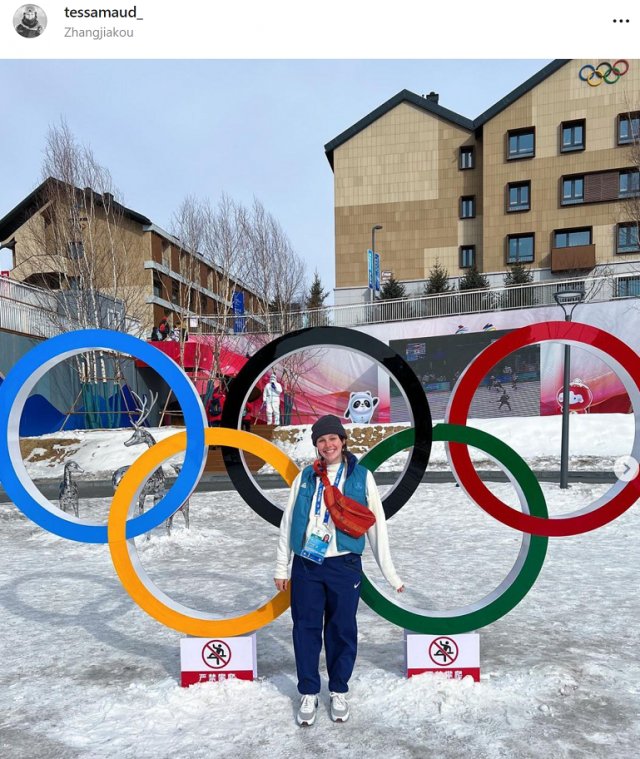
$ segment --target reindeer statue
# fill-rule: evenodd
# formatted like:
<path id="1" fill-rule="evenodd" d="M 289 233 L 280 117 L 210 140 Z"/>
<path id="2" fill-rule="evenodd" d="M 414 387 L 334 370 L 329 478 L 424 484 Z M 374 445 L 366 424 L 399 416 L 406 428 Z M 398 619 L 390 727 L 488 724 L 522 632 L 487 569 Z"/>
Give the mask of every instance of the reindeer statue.
<path id="1" fill-rule="evenodd" d="M 131 437 L 124 442 L 125 447 L 129 447 L 145 443 L 149 448 L 157 442 L 154 438 L 143 426 L 158 398 L 157 394 L 151 394 L 151 402 L 147 408 L 147 397 L 142 401 L 138 395 L 131 392 L 138 406 L 139 414 L 137 421 L 133 422 L 134 431 Z M 147 480 L 140 493 L 138 500 L 138 508 L 139 514 L 144 513 L 145 500 L 148 496 L 152 496 L 154 505 L 160 501 L 165 494 L 166 486 L 165 476 L 161 465 L 151 475 Z M 129 466 L 123 466 L 112 473 L 112 484 L 115 491 Z M 189 526 L 188 501 L 179 508 L 184 514 L 186 526 Z M 174 514 L 167 521 L 167 531 L 170 536 Z M 147 532 L 147 540 L 151 536 Z"/>
<path id="2" fill-rule="evenodd" d="M 66 512 L 72 509 L 75 517 L 79 518 L 79 497 L 77 484 L 73 478 L 73 473 L 85 471 L 73 460 L 70 460 L 65 463 L 63 477 L 59 487 L 59 506 L 62 511 Z"/>
<path id="3" fill-rule="evenodd" d="M 185 523 L 185 526 L 188 530 L 190 526 L 189 519 L 190 499 L 187 499 L 180 507 L 177 511 L 182 512 Z M 174 512 L 167 521 L 167 533 L 170 537 L 174 517 L 179 512 Z M 179 475 L 182 468 L 182 464 L 173 464 L 171 465 L 178 475 Z"/>

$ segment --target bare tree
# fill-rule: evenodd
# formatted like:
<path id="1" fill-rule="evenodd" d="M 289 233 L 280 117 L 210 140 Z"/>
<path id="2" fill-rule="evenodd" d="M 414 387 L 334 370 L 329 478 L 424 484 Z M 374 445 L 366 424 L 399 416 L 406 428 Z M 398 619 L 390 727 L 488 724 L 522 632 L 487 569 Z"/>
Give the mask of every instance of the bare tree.
<path id="1" fill-rule="evenodd" d="M 285 333 L 300 326 L 297 312 L 304 299 L 306 271 L 304 263 L 295 252 L 286 234 L 279 223 L 264 207 L 260 201 L 254 198 L 252 207 L 245 217 L 245 227 L 248 246 L 250 265 L 247 274 L 247 279 L 253 290 L 259 294 L 262 316 L 269 326 L 268 333 Z"/>
<path id="2" fill-rule="evenodd" d="M 118 200 L 118 194 L 109 171 L 97 161 L 90 147 L 79 144 L 66 123 L 62 122 L 49 128 L 45 142 L 41 184 L 38 193 L 38 211 L 28 220 L 23 230 L 19 258 L 16 262 L 16 276 L 40 288 L 43 303 L 56 327 L 62 332 L 72 328 L 106 328 L 140 335 L 147 329 L 146 316 L 147 277 L 143 265 L 144 253 L 129 212 Z M 105 356 L 102 352 L 92 351 L 75 357 L 75 365 L 80 381 L 87 426 L 101 426 L 99 397 L 106 401 L 115 392 L 120 393 L 124 378 L 122 357 Z M 115 424 L 121 416 L 117 413 L 111 420 Z"/>
<path id="3" fill-rule="evenodd" d="M 98 163 L 91 149 L 78 143 L 65 122 L 61 120 L 60 125 L 51 127 L 47 133 L 42 170 L 41 224 L 31 224 L 31 240 L 28 246 L 29 254 L 20 261 L 22 277 L 56 295 L 63 328 L 70 323 L 85 328 L 107 328 L 142 333 L 146 328 L 146 276 L 142 264 L 143 255 L 133 234 L 109 171 Z"/>
<path id="4" fill-rule="evenodd" d="M 180 262 L 180 274 L 183 281 L 180 298 L 177 308 L 182 324 L 186 326 L 190 319 L 197 319 L 200 330 L 208 335 L 207 341 L 214 351 L 214 374 L 220 374 L 220 355 L 223 341 L 228 348 L 233 333 L 236 316 L 233 309 L 233 298 L 235 293 L 240 290 L 247 268 L 244 215 L 243 209 L 224 193 L 215 206 L 208 199 L 200 200 L 192 196 L 185 198 L 173 216 L 172 227 L 181 247 Z M 212 291 L 215 305 L 212 313 L 206 313 L 193 285 L 199 281 L 201 260 L 208 265 L 207 289 Z M 183 341 L 187 331 L 183 329 L 181 335 Z"/>

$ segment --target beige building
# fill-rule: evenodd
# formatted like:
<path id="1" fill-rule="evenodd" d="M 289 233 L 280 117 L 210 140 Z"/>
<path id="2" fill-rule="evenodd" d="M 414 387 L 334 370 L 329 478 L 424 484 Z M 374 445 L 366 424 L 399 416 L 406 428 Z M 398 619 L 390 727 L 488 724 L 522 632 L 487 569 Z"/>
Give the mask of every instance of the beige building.
<path id="1" fill-rule="evenodd" d="M 233 292 L 243 292 L 245 312 L 259 312 L 256 294 L 227 276 L 197 253 L 184 249 L 176 239 L 145 216 L 120 204 L 108 193 L 101 195 L 88 188 L 81 190 L 49 178 L 0 220 L 0 248 L 12 250 L 9 278 L 55 292 L 69 290 L 81 293 L 96 290 L 113 300 L 113 308 L 102 308 L 96 323 L 91 313 L 91 326 L 122 328 L 123 311 L 146 333 L 166 315 L 174 324 L 188 317 L 188 327 L 207 330 L 207 317 L 231 314 Z M 79 296 L 65 302 L 91 310 L 95 306 Z"/>
<path id="2" fill-rule="evenodd" d="M 640 60 L 603 62 L 586 60 L 555 60 L 473 121 L 441 106 L 435 93 L 422 96 L 403 90 L 327 144 L 324 151 L 334 172 L 336 247 L 336 305 L 363 301 L 368 296 L 366 249 L 371 247 L 372 227 L 382 225 L 376 236 L 376 251 L 381 255 L 381 269 L 406 284 L 408 293 L 420 294 L 433 263 L 439 260 L 454 281 L 473 265 L 486 274 L 494 287 L 502 284 L 510 265 L 519 262 L 528 265 L 537 281 L 600 273 L 640 271 L 637 200 L 640 191 L 638 167 L 638 138 L 640 122 Z"/>

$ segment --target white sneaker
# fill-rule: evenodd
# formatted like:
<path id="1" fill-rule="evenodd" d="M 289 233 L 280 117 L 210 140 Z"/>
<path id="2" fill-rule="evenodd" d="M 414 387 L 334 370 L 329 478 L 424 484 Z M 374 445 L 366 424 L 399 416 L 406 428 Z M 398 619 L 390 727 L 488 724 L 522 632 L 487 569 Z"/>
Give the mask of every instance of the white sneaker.
<path id="1" fill-rule="evenodd" d="M 299 710 L 297 714 L 297 721 L 299 725 L 311 726 L 315 721 L 318 704 L 318 695 L 302 695 L 301 702 Z"/>
<path id="2" fill-rule="evenodd" d="M 342 693 L 330 692 L 331 702 L 331 709 L 330 707 L 331 719 L 335 722 L 345 722 L 348 720 L 350 712 L 348 703 L 346 699 L 346 694 Z"/>

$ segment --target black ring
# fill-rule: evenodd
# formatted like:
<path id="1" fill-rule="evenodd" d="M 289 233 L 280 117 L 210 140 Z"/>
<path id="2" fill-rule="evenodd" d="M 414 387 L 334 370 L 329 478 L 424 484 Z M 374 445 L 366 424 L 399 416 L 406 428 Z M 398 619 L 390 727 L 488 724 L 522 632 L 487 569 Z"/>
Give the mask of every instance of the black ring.
<path id="1" fill-rule="evenodd" d="M 417 377 L 407 362 L 386 344 L 365 333 L 341 327 L 315 327 L 299 330 L 279 337 L 264 346 L 251 357 L 232 382 L 222 413 L 221 426 L 236 429 L 246 400 L 254 384 L 274 363 L 290 354 L 303 349 L 325 345 L 356 351 L 377 362 L 391 375 L 403 392 L 412 412 L 415 434 L 415 442 L 409 460 L 401 477 L 382 500 L 386 519 L 390 518 L 407 502 L 420 483 L 429 461 L 432 442 L 432 418 L 426 395 Z M 279 526 L 283 511 L 268 499 L 258 487 L 246 467 L 238 449 L 223 446 L 222 453 L 227 472 L 238 493 L 256 513 L 275 526 Z"/>

